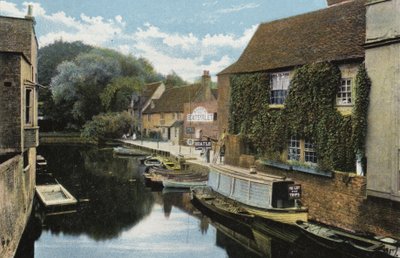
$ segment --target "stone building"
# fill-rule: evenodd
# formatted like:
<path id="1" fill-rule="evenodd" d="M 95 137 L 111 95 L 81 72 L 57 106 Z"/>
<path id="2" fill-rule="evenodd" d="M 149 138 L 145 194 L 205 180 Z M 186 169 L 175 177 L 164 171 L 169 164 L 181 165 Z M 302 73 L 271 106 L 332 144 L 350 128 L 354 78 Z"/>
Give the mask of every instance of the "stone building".
<path id="1" fill-rule="evenodd" d="M 400 0 L 385 0 L 387 1 L 368 0 L 366 6 L 367 10 L 366 15 L 366 55 L 365 59 L 366 65 L 372 84 L 370 95 L 370 101 L 368 123 L 367 150 L 367 191 L 369 195 L 400 201 L 400 89 L 400 14 Z"/>
<path id="2" fill-rule="evenodd" d="M 144 135 L 163 141 L 170 141 L 177 145 L 182 138 L 182 126 L 184 107 L 184 103 L 188 102 L 195 97 L 200 88 L 200 84 L 194 84 L 192 85 L 177 87 L 170 87 L 165 90 L 160 98 L 152 100 L 148 106 L 143 112 L 142 119 L 143 129 Z"/>
<path id="3" fill-rule="evenodd" d="M 0 240 L 0 257 L 12 257 L 15 251 L 30 214 L 32 207 L 35 186 L 36 154 L 36 148 L 38 144 L 37 103 L 38 94 L 37 87 L 37 52 L 38 46 L 34 28 L 35 22 L 30 10 L 25 18 L 0 17 L 0 122 Z"/>
<path id="4" fill-rule="evenodd" d="M 204 135 L 216 137 L 218 128 L 217 124 L 214 120 L 217 118 L 216 113 L 216 92 L 210 88 L 211 80 L 207 70 L 202 77 L 201 82 L 185 86 L 177 87 L 167 87 L 159 99 L 152 99 L 147 107 L 143 112 L 142 121 L 144 135 L 164 141 L 169 141 L 174 144 L 180 144 L 184 138 L 190 138 L 189 131 L 184 132 L 184 128 L 196 126 L 192 136 L 197 133 L 199 137 L 200 131 Z M 204 112 L 204 108 L 209 108 L 212 118 L 212 122 L 203 123 L 203 121 L 193 121 L 189 122 L 187 118 L 189 114 L 193 115 L 192 113 L 196 107 Z"/>

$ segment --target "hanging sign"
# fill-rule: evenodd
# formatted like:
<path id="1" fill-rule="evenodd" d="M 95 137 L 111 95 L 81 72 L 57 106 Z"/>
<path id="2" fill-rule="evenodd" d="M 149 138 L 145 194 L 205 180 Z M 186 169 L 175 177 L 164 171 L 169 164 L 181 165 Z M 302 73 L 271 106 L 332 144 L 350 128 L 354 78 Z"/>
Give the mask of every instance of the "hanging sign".
<path id="1" fill-rule="evenodd" d="M 195 150 L 209 149 L 210 151 L 212 148 L 212 142 L 210 141 L 196 141 L 194 142 Z"/>
<path id="2" fill-rule="evenodd" d="M 208 113 L 206 109 L 203 107 L 199 106 L 194 109 L 192 113 L 187 115 L 187 121 L 200 122 L 209 122 L 214 121 L 214 114 L 212 113 Z"/>
<path id="3" fill-rule="evenodd" d="M 288 191 L 289 199 L 300 199 L 301 197 L 301 185 L 299 184 L 291 184 L 293 185 L 288 185 Z"/>

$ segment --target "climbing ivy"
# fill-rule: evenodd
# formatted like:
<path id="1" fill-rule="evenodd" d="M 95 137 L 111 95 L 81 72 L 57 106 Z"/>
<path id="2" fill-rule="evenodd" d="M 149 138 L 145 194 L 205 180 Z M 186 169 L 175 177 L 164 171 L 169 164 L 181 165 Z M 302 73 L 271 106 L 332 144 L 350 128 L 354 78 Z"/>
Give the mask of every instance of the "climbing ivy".
<path id="1" fill-rule="evenodd" d="M 315 143 L 318 156 L 318 164 L 321 169 L 334 169 L 344 171 L 355 171 L 355 157 L 356 153 L 364 154 L 367 123 L 366 122 L 370 83 L 364 67 L 360 67 L 356 81 L 356 99 L 353 114 L 348 116 L 341 115 L 336 108 L 335 101 L 342 74 L 336 65 L 325 62 L 305 65 L 296 69 L 292 78 L 289 93 L 283 108 L 271 108 L 269 104 L 270 90 L 269 76 L 263 73 L 235 75 L 231 77 L 231 95 L 229 129 L 230 134 L 239 134 L 244 138 L 248 140 L 257 148 L 258 154 L 274 160 L 280 159 L 282 151 L 287 148 L 288 139 L 293 136 L 303 139 L 307 139 Z"/>

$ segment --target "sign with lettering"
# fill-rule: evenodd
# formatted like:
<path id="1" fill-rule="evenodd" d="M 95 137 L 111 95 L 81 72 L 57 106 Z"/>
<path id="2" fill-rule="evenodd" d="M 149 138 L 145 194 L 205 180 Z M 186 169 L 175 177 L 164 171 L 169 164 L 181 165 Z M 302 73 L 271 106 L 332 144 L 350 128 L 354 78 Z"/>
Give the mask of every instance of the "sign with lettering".
<path id="1" fill-rule="evenodd" d="M 300 199 L 301 197 L 301 185 L 299 184 L 291 184 L 293 185 L 288 185 L 288 191 L 289 199 Z"/>
<path id="2" fill-rule="evenodd" d="M 206 109 L 203 107 L 199 106 L 194 109 L 192 113 L 187 115 L 187 121 L 200 122 L 210 122 L 214 121 L 214 114 L 212 113 L 208 113 Z"/>
<path id="3" fill-rule="evenodd" d="M 210 151 L 212 148 L 212 142 L 210 141 L 196 141 L 194 142 L 195 150 L 209 149 Z"/>
<path id="4" fill-rule="evenodd" d="M 194 144 L 194 140 L 192 139 L 187 139 L 186 143 L 188 143 L 186 144 L 190 146 Z"/>

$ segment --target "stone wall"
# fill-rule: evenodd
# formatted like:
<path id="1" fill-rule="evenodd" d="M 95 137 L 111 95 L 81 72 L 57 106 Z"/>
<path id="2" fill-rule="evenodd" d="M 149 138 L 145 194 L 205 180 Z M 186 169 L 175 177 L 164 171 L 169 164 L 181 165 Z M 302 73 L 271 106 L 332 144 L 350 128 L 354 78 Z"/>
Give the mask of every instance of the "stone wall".
<path id="1" fill-rule="evenodd" d="M 30 213 L 31 212 L 34 193 L 35 175 L 35 166 L 30 166 L 23 170 L 23 159 L 22 155 L 18 155 L 0 164 L 0 231 L 0 257 L 13 257 Z M 28 158 L 31 159 L 36 155 L 36 149 L 29 150 Z"/>
<path id="2" fill-rule="evenodd" d="M 35 36 L 33 30 L 33 19 L 26 19 L 7 17 L 1 17 L 0 22 L 0 33 L 1 37 L 8 40 L 0 40 L 0 52 L 12 52 L 23 53 L 24 55 L 31 63 L 36 64 L 36 58 L 37 44 Z"/>
<path id="3" fill-rule="evenodd" d="M 10 53 L 0 53 L 0 120 L 1 118 L 0 127 L 0 152 L 16 152 L 21 151 L 21 106 L 20 99 L 22 99 L 21 92 L 21 55 Z"/>

